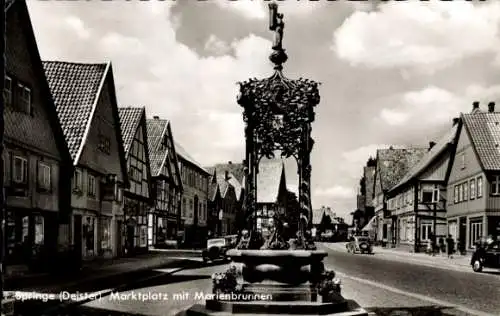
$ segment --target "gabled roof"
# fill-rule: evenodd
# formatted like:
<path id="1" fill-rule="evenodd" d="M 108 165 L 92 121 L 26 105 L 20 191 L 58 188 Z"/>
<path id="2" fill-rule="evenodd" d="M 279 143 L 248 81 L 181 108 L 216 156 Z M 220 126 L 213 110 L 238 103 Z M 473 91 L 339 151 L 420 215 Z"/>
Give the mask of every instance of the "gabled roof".
<path id="1" fill-rule="evenodd" d="M 219 192 L 219 187 L 217 182 L 213 183 L 211 180 L 212 180 L 211 178 L 209 184 L 208 189 L 208 198 L 210 201 L 214 201 L 216 199 L 217 195 L 220 191 Z"/>
<path id="2" fill-rule="evenodd" d="M 466 130 L 470 138 L 480 163 L 485 171 L 500 171 L 500 112 L 489 112 L 475 111 L 474 113 L 466 114 L 462 114 L 461 117 Z"/>
<path id="3" fill-rule="evenodd" d="M 145 114 L 145 107 L 121 107 L 117 110 L 119 110 L 120 123 L 123 142 L 125 153 L 128 157 L 128 154 L 135 136 L 138 128 L 140 126 L 141 120 Z M 147 140 L 146 134 L 144 136 L 145 140 Z"/>
<path id="4" fill-rule="evenodd" d="M 386 149 L 377 149 L 377 172 L 380 179 L 381 186 L 383 191 L 386 191 L 390 189 L 399 182 L 414 165 L 418 163 L 427 152 L 428 148 L 390 148 Z"/>
<path id="5" fill-rule="evenodd" d="M 159 176 L 161 172 L 166 159 L 168 152 L 166 147 L 162 146 L 163 141 L 166 134 L 169 121 L 165 119 L 158 119 L 149 119 L 146 121 L 147 127 L 148 140 L 149 148 L 149 152 L 151 167 L 150 165 L 152 176 Z"/>
<path id="6" fill-rule="evenodd" d="M 321 222 L 324 212 L 324 210 L 322 209 L 313 209 L 312 214 L 312 224 L 315 225 L 319 225 Z"/>
<path id="7" fill-rule="evenodd" d="M 284 173 L 284 162 L 280 159 L 262 159 L 259 165 L 259 172 L 257 176 L 257 203 L 275 203 L 278 197 L 282 176 L 283 171 Z"/>
<path id="8" fill-rule="evenodd" d="M 417 177 L 427 170 L 431 164 L 435 162 L 444 152 L 450 148 L 449 146 L 455 143 L 457 139 L 458 124 L 452 127 L 427 153 L 423 156 L 421 160 L 412 167 L 409 171 L 391 190 L 394 190 L 404 185 L 413 179 Z"/>
<path id="9" fill-rule="evenodd" d="M 376 167 L 369 166 L 365 166 L 363 172 L 364 170 L 365 187 L 366 193 L 364 199 L 365 197 L 365 206 L 369 207 L 373 206 L 373 199 L 375 184 L 375 171 Z"/>
<path id="10" fill-rule="evenodd" d="M 184 160 L 189 162 L 195 166 L 200 170 L 206 173 L 206 174 L 210 174 L 207 170 L 200 165 L 193 157 L 188 154 L 188 153 L 179 143 L 175 142 L 174 142 L 177 154 L 180 157 Z"/>
<path id="11" fill-rule="evenodd" d="M 244 168 L 242 164 L 237 164 L 230 163 L 226 164 L 218 164 L 212 167 L 206 167 L 204 168 L 207 172 L 213 176 L 215 172 L 217 177 L 222 176 L 224 177 L 227 170 L 229 179 L 227 181 L 234 189 L 238 200 L 240 199 L 242 191 L 244 187 L 244 183 L 241 182 L 244 181 Z"/>
<path id="12" fill-rule="evenodd" d="M 55 139 L 56 144 L 62 159 L 68 166 L 72 166 L 72 159 L 57 112 L 53 96 L 50 89 L 43 66 L 36 41 L 28 9 L 25 0 L 20 0 L 16 1 L 12 0 L 6 0 L 5 5 L 5 12 L 7 19 L 10 14 L 14 14 L 15 10 L 19 10 L 19 14 L 21 30 L 15 30 L 18 32 L 22 32 L 26 39 L 27 50 L 30 56 L 30 60 L 32 64 L 32 70 L 36 78 L 43 99 L 42 101 L 42 105 L 47 114 Z M 4 122 L 4 124 L 8 124 L 8 122 Z"/>
<path id="13" fill-rule="evenodd" d="M 244 171 L 244 167 L 242 163 L 237 163 L 230 162 L 222 164 L 217 164 L 213 167 L 209 167 L 210 169 L 211 170 L 206 170 L 213 174 L 213 170 L 216 169 L 218 170 L 229 171 L 240 184 L 243 184 L 244 179 L 245 175 Z"/>
<path id="14" fill-rule="evenodd" d="M 168 168 L 171 169 L 171 165 L 168 163 L 169 159 L 173 159 L 172 164 L 176 170 L 169 170 L 175 174 L 176 180 L 182 191 L 183 185 L 180 173 L 173 134 L 171 128 L 170 121 L 165 119 L 161 119 L 157 116 L 152 119 L 148 119 L 146 120 L 149 151 L 151 166 L 151 171 L 153 176 L 159 176 L 161 173 L 164 165 L 168 164 Z M 172 145 L 171 151 L 173 152 L 169 153 L 167 147 L 163 146 L 166 137 L 168 137 Z"/>
<path id="15" fill-rule="evenodd" d="M 83 149 L 97 103 L 109 69 L 110 63 L 87 64 L 56 61 L 44 61 L 43 63 L 48 82 L 53 95 L 61 125 L 72 157 L 75 164 L 76 164 Z"/>
<path id="16" fill-rule="evenodd" d="M 72 157 L 74 165 L 77 165 L 86 143 L 93 118 L 106 80 L 109 79 L 109 85 L 113 119 L 118 124 L 115 124 L 119 154 L 123 176 L 126 184 L 128 184 L 128 174 L 126 168 L 125 154 L 121 137 L 120 123 L 117 106 L 112 67 L 111 62 L 103 63 L 83 63 L 56 61 L 43 61 L 45 72 L 55 103 L 60 122 Z"/>
<path id="17" fill-rule="evenodd" d="M 225 198 L 227 193 L 228 193 L 230 186 L 230 185 L 226 180 L 223 173 L 222 175 L 218 174 L 217 174 L 216 177 L 217 182 L 220 192 L 222 198 Z"/>

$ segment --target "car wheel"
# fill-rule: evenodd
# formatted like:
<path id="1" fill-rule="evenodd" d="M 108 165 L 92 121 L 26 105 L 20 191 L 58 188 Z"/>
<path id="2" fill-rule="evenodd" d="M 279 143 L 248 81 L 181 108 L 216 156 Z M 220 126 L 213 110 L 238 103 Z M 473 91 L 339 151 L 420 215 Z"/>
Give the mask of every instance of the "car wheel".
<path id="1" fill-rule="evenodd" d="M 474 260 L 474 261 L 472 265 L 472 268 L 474 272 L 481 272 L 483 268 L 483 266 L 480 260 L 478 259 Z"/>

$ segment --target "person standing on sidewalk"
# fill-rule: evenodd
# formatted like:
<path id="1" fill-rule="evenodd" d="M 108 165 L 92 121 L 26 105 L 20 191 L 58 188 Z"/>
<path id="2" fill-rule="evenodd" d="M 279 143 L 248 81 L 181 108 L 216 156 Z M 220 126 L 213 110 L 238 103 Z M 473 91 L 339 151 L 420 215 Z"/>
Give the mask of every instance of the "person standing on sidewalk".
<path id="1" fill-rule="evenodd" d="M 446 240 L 447 248 L 447 250 L 448 258 L 452 259 L 453 257 L 454 248 L 455 246 L 455 242 L 451 235 L 451 233 Z"/>

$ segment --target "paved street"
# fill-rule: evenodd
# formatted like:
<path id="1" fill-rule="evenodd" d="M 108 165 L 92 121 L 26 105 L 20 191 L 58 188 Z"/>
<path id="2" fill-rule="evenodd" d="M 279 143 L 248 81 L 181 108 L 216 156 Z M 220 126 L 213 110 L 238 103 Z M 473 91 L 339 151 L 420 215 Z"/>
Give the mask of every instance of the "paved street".
<path id="1" fill-rule="evenodd" d="M 380 315 L 388 315 L 397 311 L 399 316 L 404 308 L 415 310 L 443 308 L 442 315 L 497 315 L 500 310 L 499 293 L 500 275 L 486 273 L 482 274 L 472 273 L 464 268 L 463 271 L 442 269 L 427 265 L 404 262 L 381 255 L 357 255 L 347 254 L 340 244 L 327 248 L 329 255 L 326 260 L 327 268 L 335 269 L 343 282 L 343 294 L 348 298 L 356 300 L 360 305 Z M 143 282 L 132 291 L 122 292 L 128 296 L 113 297 L 109 296 L 84 304 L 88 307 L 150 315 L 176 315 L 196 303 L 202 302 L 194 297 L 195 292 L 210 293 L 211 285 L 210 277 L 212 273 L 225 270 L 228 265 L 214 265 L 207 267 L 183 270 L 172 275 L 165 275 Z M 158 297 L 151 296 L 143 301 L 131 295 L 140 293 L 150 295 L 154 294 Z M 157 270 L 157 272 L 169 272 L 166 270 Z"/>

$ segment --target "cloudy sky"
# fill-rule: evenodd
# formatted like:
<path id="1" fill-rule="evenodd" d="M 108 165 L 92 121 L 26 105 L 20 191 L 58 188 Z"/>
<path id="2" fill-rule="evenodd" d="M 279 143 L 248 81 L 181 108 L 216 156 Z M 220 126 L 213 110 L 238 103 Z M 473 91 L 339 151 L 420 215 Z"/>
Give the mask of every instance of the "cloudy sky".
<path id="1" fill-rule="evenodd" d="M 355 209 L 357 186 L 363 165 L 376 149 L 390 144 L 425 146 L 451 125 L 453 117 L 462 111 L 469 111 L 473 101 L 500 101 L 500 1 L 492 1 L 475 5 L 463 1 L 422 3 L 418 1 L 379 3 L 361 5 L 346 1 L 326 2 L 289 1 L 281 1 L 280 9 L 285 15 L 285 34 L 283 42 L 289 56 L 283 73 L 290 78 L 305 77 L 322 82 L 321 99 L 312 133 L 316 143 L 313 153 L 313 208 L 328 204 L 340 215 L 346 215 Z M 268 31 L 268 2 L 263 0 L 151 1 L 30 1 L 28 3 L 42 59 L 89 62 L 112 61 L 119 105 L 145 105 L 149 116 L 157 115 L 172 120 L 174 136 L 202 165 L 228 161 L 241 161 L 244 156 L 242 112 L 236 102 L 237 82 L 252 77 L 266 77 L 273 74 L 268 58 L 271 48 L 272 33 Z M 292 188 L 296 182 L 295 170 L 287 173 Z"/>

